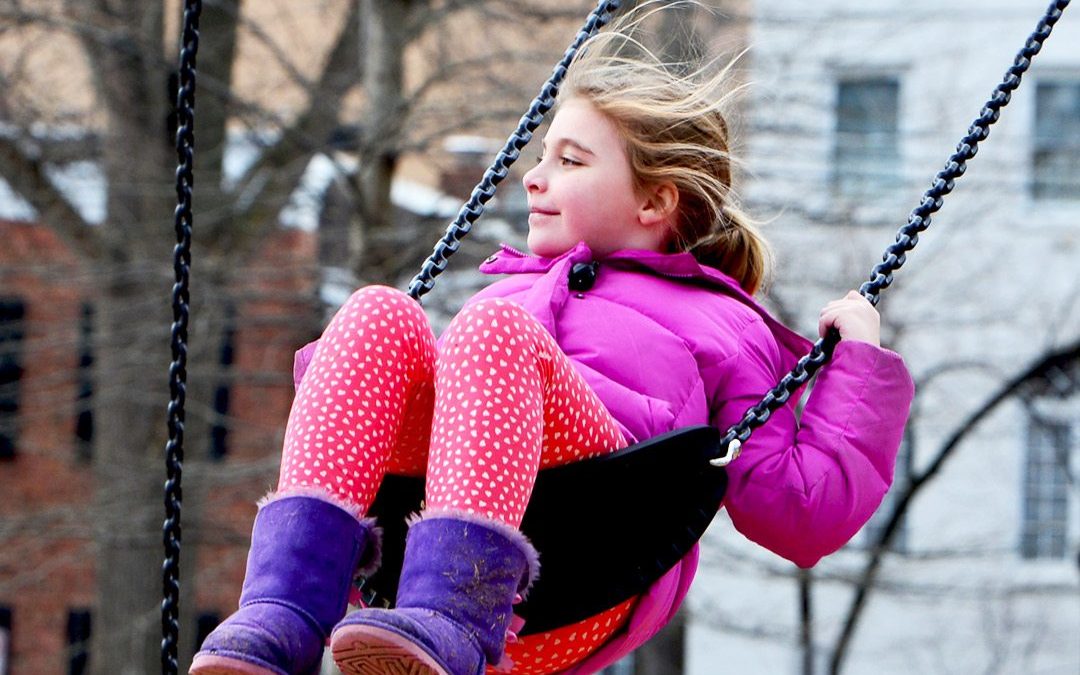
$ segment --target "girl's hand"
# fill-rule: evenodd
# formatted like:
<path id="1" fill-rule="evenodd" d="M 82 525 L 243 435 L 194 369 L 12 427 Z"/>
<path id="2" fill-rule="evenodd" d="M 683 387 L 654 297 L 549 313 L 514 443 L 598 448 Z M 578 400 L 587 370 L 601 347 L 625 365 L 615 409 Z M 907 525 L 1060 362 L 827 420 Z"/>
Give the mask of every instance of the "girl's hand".
<path id="1" fill-rule="evenodd" d="M 819 321 L 819 334 L 824 337 L 829 328 L 835 327 L 839 332 L 842 339 L 865 342 L 878 346 L 880 345 L 880 316 L 876 308 L 857 291 L 851 290 L 843 298 L 829 302 L 820 312 Z"/>

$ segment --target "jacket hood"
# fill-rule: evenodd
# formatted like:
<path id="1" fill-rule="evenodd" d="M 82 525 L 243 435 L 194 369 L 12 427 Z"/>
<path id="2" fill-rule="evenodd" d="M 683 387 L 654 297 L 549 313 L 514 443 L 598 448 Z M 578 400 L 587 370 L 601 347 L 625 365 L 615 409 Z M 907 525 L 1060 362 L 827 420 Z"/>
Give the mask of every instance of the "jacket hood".
<path id="1" fill-rule="evenodd" d="M 812 343 L 777 320 L 731 277 L 720 270 L 702 264 L 689 253 L 664 253 L 647 250 L 623 250 L 601 257 L 595 256 L 585 242 L 581 242 L 558 257 L 548 258 L 528 254 L 504 244 L 480 265 L 479 270 L 486 274 L 543 274 L 563 263 L 596 262 L 619 269 L 648 271 L 656 275 L 686 280 L 693 283 L 703 284 L 738 300 L 758 313 L 769 327 L 782 349 L 787 352 L 785 362 L 792 358 L 797 360 L 810 351 Z"/>

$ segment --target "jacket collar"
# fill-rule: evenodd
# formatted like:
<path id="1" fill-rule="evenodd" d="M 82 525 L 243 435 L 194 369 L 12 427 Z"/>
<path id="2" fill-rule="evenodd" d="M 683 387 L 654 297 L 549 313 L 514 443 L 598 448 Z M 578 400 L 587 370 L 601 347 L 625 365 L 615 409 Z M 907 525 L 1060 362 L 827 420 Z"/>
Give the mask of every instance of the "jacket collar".
<path id="1" fill-rule="evenodd" d="M 622 268 L 640 267 L 661 275 L 713 281 L 736 288 L 740 288 L 734 279 L 720 271 L 700 264 L 690 253 L 669 254 L 646 250 L 621 250 L 601 258 L 595 257 L 585 242 L 581 242 L 556 258 L 547 258 L 528 254 L 504 244 L 480 265 L 480 271 L 489 274 L 544 273 L 568 259 L 572 263 L 597 261 Z"/>
<path id="2" fill-rule="evenodd" d="M 602 258 L 595 258 L 588 246 L 583 241 L 556 258 L 547 258 L 528 254 L 504 244 L 480 265 L 480 271 L 487 274 L 545 273 L 567 262 L 571 264 L 596 260 L 602 265 L 623 269 L 639 269 L 649 271 L 657 275 L 705 282 L 711 286 L 718 286 L 752 305 L 758 304 L 733 278 L 717 269 L 699 263 L 691 254 L 686 252 L 673 254 L 644 250 L 620 250 Z"/>
<path id="3" fill-rule="evenodd" d="M 789 353 L 798 357 L 810 350 L 811 343 L 779 322 L 730 276 L 717 269 L 699 263 L 691 254 L 686 252 L 671 254 L 645 250 L 622 250 L 601 258 L 595 258 L 590 249 L 583 241 L 556 258 L 546 258 L 528 254 L 504 244 L 480 265 L 480 271 L 486 274 L 546 273 L 557 267 L 565 267 L 581 262 L 590 262 L 596 259 L 602 266 L 649 271 L 660 276 L 691 280 L 703 283 L 739 300 L 753 309 L 765 320 L 778 340 Z"/>

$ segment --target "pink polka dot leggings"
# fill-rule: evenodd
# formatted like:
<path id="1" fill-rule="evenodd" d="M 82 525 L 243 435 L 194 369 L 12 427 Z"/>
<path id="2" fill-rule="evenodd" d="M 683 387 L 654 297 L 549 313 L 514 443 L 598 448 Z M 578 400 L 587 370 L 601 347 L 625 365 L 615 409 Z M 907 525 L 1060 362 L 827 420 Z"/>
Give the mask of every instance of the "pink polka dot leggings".
<path id="1" fill-rule="evenodd" d="M 519 305 L 500 299 L 481 300 L 465 308 L 450 324 L 439 350 L 422 307 L 403 292 L 375 285 L 356 292 L 334 317 L 323 334 L 297 392 L 287 424 L 278 489 L 321 488 L 367 512 L 385 474 L 426 475 L 426 501 L 428 510 L 460 509 L 519 527 L 539 469 L 613 451 L 626 445 L 617 424 L 547 331 Z M 631 604 L 625 603 L 585 622 L 508 645 L 508 654 L 516 663 L 513 673 L 547 673 L 562 669 L 583 658 L 611 635 L 623 622 Z"/>

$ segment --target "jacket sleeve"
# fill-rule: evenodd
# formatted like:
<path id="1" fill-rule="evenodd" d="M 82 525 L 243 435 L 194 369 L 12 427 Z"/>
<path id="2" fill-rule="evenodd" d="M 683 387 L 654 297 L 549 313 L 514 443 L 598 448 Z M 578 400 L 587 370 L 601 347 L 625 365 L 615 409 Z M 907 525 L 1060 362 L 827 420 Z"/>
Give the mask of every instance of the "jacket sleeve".
<path id="1" fill-rule="evenodd" d="M 832 359 L 819 373 L 799 423 L 790 404 L 775 413 L 766 424 L 754 431 L 738 458 L 728 466 L 729 482 L 725 505 L 736 528 L 750 539 L 802 567 L 810 567 L 848 542 L 873 514 L 892 482 L 895 462 L 914 392 L 912 380 L 899 354 L 866 343 L 841 341 Z M 747 326 L 740 337 L 739 352 L 727 363 L 713 398 L 712 422 L 725 431 L 783 377 L 778 365 L 782 362 L 774 336 L 759 320 Z"/>

